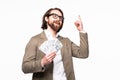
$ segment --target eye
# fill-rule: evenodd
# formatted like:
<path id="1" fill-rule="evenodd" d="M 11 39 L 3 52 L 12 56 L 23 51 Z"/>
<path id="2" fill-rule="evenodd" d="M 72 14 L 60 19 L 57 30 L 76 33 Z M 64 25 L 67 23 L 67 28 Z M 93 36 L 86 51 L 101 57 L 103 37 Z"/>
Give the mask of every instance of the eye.
<path id="1" fill-rule="evenodd" d="M 59 16 L 55 14 L 54 13 L 53 18 L 57 19 L 58 17 Z"/>

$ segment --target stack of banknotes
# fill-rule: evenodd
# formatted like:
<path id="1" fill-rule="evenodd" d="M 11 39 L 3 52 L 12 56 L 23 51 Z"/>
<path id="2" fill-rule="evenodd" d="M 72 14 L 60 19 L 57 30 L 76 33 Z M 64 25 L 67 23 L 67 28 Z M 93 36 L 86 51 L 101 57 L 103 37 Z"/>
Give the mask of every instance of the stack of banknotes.
<path id="1" fill-rule="evenodd" d="M 46 54 L 50 54 L 52 52 L 58 52 L 62 47 L 62 43 L 57 39 L 51 39 L 53 40 L 48 40 L 43 42 L 39 48 L 40 50 Z"/>

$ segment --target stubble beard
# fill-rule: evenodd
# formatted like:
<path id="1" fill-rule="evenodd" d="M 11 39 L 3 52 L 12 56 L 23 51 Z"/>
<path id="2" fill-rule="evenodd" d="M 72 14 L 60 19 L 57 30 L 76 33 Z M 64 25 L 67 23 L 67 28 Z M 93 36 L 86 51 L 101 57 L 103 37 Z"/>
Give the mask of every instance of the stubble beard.
<path id="1" fill-rule="evenodd" d="M 57 22 L 55 22 L 49 23 L 48 21 L 48 25 L 56 32 L 59 32 L 61 30 L 62 26 L 63 25 Z"/>

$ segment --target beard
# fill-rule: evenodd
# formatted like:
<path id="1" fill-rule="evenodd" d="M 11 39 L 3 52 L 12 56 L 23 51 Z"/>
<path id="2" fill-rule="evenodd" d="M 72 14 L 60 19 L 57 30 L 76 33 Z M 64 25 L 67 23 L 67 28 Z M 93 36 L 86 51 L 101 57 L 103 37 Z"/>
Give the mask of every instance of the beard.
<path id="1" fill-rule="evenodd" d="M 48 24 L 55 32 L 59 32 L 61 30 L 62 26 L 62 24 L 58 21 L 54 21 L 50 23 L 49 21 Z"/>

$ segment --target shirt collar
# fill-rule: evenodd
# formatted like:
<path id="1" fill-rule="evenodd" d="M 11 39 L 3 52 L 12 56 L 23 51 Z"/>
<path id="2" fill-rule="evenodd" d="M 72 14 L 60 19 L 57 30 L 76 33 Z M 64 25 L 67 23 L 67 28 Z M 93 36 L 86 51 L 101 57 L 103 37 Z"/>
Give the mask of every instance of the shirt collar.
<path id="1" fill-rule="evenodd" d="M 50 31 L 46 30 L 44 30 L 45 34 L 48 40 L 49 39 L 56 39 L 52 37 L 52 33 Z M 57 39 L 58 35 L 58 33 L 56 36 Z"/>

